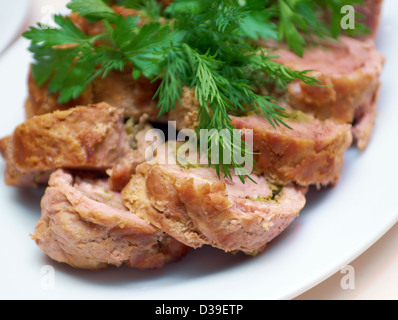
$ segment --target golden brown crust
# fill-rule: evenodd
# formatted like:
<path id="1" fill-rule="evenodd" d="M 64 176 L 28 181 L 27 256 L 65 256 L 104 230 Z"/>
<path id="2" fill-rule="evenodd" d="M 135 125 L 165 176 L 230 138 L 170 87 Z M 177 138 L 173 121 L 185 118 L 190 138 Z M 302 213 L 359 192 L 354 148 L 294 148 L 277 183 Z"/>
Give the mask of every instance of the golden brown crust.
<path id="1" fill-rule="evenodd" d="M 14 144 L 12 135 L 7 137 L 0 139 L 0 147 L 2 156 L 5 160 L 6 169 L 4 174 L 5 184 L 9 186 L 19 187 L 24 188 L 29 188 L 36 187 L 47 182 L 52 170 L 36 171 L 38 172 L 29 173 L 19 170 L 15 165 L 15 159 L 13 158 L 14 150 Z"/>
<path id="2" fill-rule="evenodd" d="M 85 107 L 78 107 L 63 111 L 58 111 L 32 118 L 16 127 L 12 136 L 4 138 L 0 144 L 2 153 L 6 161 L 6 170 L 5 175 L 6 185 L 27 187 L 35 186 L 39 183 L 45 183 L 50 173 L 57 168 L 67 168 L 105 171 L 117 163 L 121 157 L 125 156 L 129 150 L 129 143 L 127 135 L 124 129 L 123 116 L 121 111 L 103 103 Z"/>
<path id="3" fill-rule="evenodd" d="M 58 94 L 49 93 L 46 85 L 40 87 L 35 83 L 31 74 L 29 76 L 29 95 L 25 104 L 25 110 L 26 118 L 29 119 L 37 115 L 41 115 L 53 112 L 59 110 L 66 110 L 78 106 L 105 102 L 122 110 L 125 118 L 132 118 L 137 121 L 144 115 L 147 115 L 148 119 L 152 121 L 159 121 L 157 103 L 153 100 L 158 84 L 142 77 L 137 80 L 132 79 L 131 69 L 127 68 L 124 72 L 113 71 L 108 74 L 106 78 L 99 77 L 93 81 L 80 97 L 65 104 L 58 103 Z"/>
<path id="4" fill-rule="evenodd" d="M 260 173 L 264 174 L 277 184 L 284 184 L 295 182 L 302 186 L 317 185 L 318 187 L 336 184 L 339 178 L 345 152 L 352 144 L 351 126 L 347 124 L 337 124 L 332 121 L 321 121 L 314 119 L 307 121 L 285 121 L 294 130 L 281 126 L 274 129 L 264 116 L 250 116 L 248 117 L 232 117 L 232 124 L 238 129 L 253 129 L 253 149 L 256 169 Z"/>
<path id="5" fill-rule="evenodd" d="M 122 72 L 116 71 L 110 72 L 104 80 L 100 77 L 93 82 L 93 100 L 97 102 L 106 102 L 113 106 L 120 108 L 126 118 L 132 118 L 137 121 L 145 114 L 150 121 L 159 121 L 158 116 L 159 110 L 156 101 L 152 99 L 157 89 L 158 85 L 143 77 L 135 81 L 132 76 L 132 70 L 128 68 Z"/>
<path id="6" fill-rule="evenodd" d="M 105 169 L 111 167 L 118 159 L 128 151 L 127 136 L 124 131 L 121 111 L 106 104 L 98 104 L 90 107 L 78 107 L 63 111 L 58 111 L 30 119 L 17 127 L 14 132 L 14 157 L 16 167 L 27 172 L 62 167 L 93 167 Z"/>
<path id="7" fill-rule="evenodd" d="M 40 115 L 50 113 L 59 110 L 66 110 L 73 107 L 80 105 L 88 105 L 94 103 L 94 100 L 92 94 L 91 84 L 80 97 L 67 103 L 59 103 L 58 101 L 59 95 L 57 94 L 49 93 L 47 84 L 40 87 L 37 84 L 34 80 L 30 70 L 28 78 L 28 91 L 29 95 L 25 103 L 25 111 L 26 119 L 30 119 L 36 115 Z"/>

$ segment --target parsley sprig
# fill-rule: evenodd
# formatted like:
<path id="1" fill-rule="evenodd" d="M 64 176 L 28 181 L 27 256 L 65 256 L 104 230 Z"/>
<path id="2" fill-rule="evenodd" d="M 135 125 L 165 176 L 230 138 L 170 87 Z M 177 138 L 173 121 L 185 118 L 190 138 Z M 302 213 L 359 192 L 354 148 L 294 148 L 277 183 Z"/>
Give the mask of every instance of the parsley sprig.
<path id="1" fill-rule="evenodd" d="M 228 130 L 232 133 L 231 114 L 252 111 L 265 115 L 272 126 L 286 125 L 283 109 L 276 104 L 274 98 L 258 94 L 258 88 L 271 84 L 283 89 L 290 82 L 298 79 L 310 85 L 320 85 L 317 80 L 307 75 L 307 71 L 293 71 L 275 62 L 266 48 L 261 48 L 256 41 L 261 38 L 285 40 L 295 53 L 302 54 L 308 39 L 338 36 L 332 19 L 332 25 L 319 18 L 319 14 L 329 13 L 334 18 L 339 4 L 356 4 L 361 0 L 335 0 L 331 1 L 313 0 L 176 0 L 164 10 L 155 0 L 72 0 L 67 7 L 92 22 L 102 21 L 104 28 L 104 33 L 91 36 L 85 34 L 74 25 L 70 18 L 57 15 L 53 18 L 58 27 L 54 29 L 39 25 L 24 33 L 24 37 L 31 40 L 30 51 L 35 55 L 31 73 L 40 87 L 48 82 L 48 91 L 59 94 L 59 102 L 64 103 L 81 95 L 96 77 L 106 77 L 108 73 L 115 70 L 121 71 L 132 65 L 132 77 L 137 78 L 142 75 L 153 80 L 160 80 L 160 85 L 154 97 L 158 100 L 159 116 L 173 110 L 180 97 L 185 86 L 193 89 L 198 105 L 198 133 L 202 129 Z M 244 145 L 237 145 L 221 137 L 216 141 L 210 137 L 209 158 L 214 143 L 220 148 L 220 154 L 238 152 L 242 154 L 249 152 Z M 146 21 L 143 25 L 139 23 L 140 17 L 119 15 L 111 8 L 112 3 L 139 10 Z M 220 164 L 214 164 L 218 174 L 231 178 L 231 169 L 241 166 L 236 163 L 223 163 L 221 158 Z"/>

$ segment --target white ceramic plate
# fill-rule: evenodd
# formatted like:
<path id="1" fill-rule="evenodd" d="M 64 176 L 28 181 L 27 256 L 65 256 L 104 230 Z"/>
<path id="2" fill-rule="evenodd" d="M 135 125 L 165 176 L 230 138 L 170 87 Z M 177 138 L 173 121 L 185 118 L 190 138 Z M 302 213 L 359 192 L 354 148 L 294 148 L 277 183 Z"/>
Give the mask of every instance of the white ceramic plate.
<path id="1" fill-rule="evenodd" d="M 0 53 L 2 53 L 5 48 L 15 39 L 23 26 L 24 21 L 30 5 L 30 0 L 13 0 L 11 1 L 1 1 L 0 4 Z"/>
<path id="2" fill-rule="evenodd" d="M 193 251 L 180 262 L 171 264 L 160 270 L 146 271 L 124 268 L 111 268 L 97 272 L 79 271 L 51 261 L 38 248 L 29 236 L 40 216 L 40 199 L 44 190 L 19 190 L 0 184 L 0 218 L 2 229 L 0 233 L 0 298 L 15 299 L 264 299 L 291 299 L 316 285 L 353 260 L 373 244 L 398 221 L 398 199 L 396 195 L 397 165 L 398 153 L 396 141 L 398 134 L 398 118 L 396 78 L 398 49 L 396 38 L 398 23 L 395 14 L 398 10 L 398 1 L 387 0 L 385 7 L 378 43 L 378 47 L 388 58 L 383 78 L 379 116 L 372 141 L 368 149 L 362 154 L 353 148 L 348 152 L 339 185 L 333 189 L 310 193 L 307 206 L 296 220 L 281 236 L 271 243 L 264 253 L 254 258 L 241 255 L 226 254 L 216 249 L 208 248 Z M 27 94 L 26 79 L 30 57 L 26 50 L 27 42 L 20 40 L 0 59 L 0 83 L 1 101 L 0 136 L 10 134 L 18 123 L 24 121 L 23 104 Z M 48 268 L 49 264 L 55 269 L 53 286 L 48 287 Z M 4 163 L 0 162 L 0 179 L 3 179 Z"/>

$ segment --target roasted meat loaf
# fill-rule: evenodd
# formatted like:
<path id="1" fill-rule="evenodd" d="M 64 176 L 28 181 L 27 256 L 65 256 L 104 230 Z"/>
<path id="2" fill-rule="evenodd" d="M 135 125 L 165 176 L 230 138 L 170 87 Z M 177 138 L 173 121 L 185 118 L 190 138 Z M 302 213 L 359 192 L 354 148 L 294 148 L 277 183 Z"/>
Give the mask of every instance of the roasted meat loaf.
<path id="1" fill-rule="evenodd" d="M 334 185 L 338 182 L 344 161 L 344 154 L 352 143 L 351 125 L 345 124 L 339 124 L 330 120 L 322 121 L 298 112 L 290 112 L 290 119 L 285 122 L 290 128 L 283 126 L 273 128 L 265 116 L 254 115 L 243 117 L 232 117 L 232 124 L 238 129 L 251 129 L 253 133 L 253 148 L 256 171 L 265 175 L 275 183 L 286 184 L 293 182 L 303 186 L 314 185 L 318 187 Z"/>
<path id="2" fill-rule="evenodd" d="M 377 105 L 380 82 L 380 78 L 385 60 L 384 56 L 375 49 L 373 40 L 361 41 L 347 37 L 340 37 L 338 43 L 330 43 L 307 49 L 302 58 L 287 49 L 277 47 L 272 53 L 279 57 L 274 60 L 294 70 L 312 70 L 310 74 L 322 82 L 323 86 L 313 86 L 307 85 L 300 81 L 296 81 L 288 85 L 288 104 L 293 108 L 309 113 L 322 120 L 329 119 L 342 123 L 353 124 L 353 130 L 356 143 L 359 149 L 364 150 L 369 143 L 377 112 Z"/>
<path id="3" fill-rule="evenodd" d="M 100 170 L 104 171 L 112 167 L 130 151 L 128 135 L 125 131 L 122 111 L 104 103 L 92 106 L 78 107 L 62 111 L 58 111 L 32 118 L 19 125 L 11 136 L 4 138 L 0 144 L 6 163 L 5 181 L 7 185 L 23 187 L 33 186 L 41 182 L 46 181 L 46 177 L 56 168 L 64 168 L 94 170 Z"/>
<path id="4" fill-rule="evenodd" d="M 41 115 L 53 112 L 59 110 L 66 110 L 78 106 L 82 106 L 92 104 L 94 100 L 93 98 L 92 89 L 91 85 L 88 86 L 87 90 L 76 99 L 72 100 L 67 103 L 59 103 L 58 101 L 59 95 L 48 91 L 48 85 L 44 85 L 39 87 L 34 80 L 31 70 L 30 69 L 28 76 L 28 96 L 25 102 L 25 116 L 27 120 L 37 115 Z"/>
<path id="5" fill-rule="evenodd" d="M 253 181 L 247 180 L 244 185 L 237 176 L 233 176 L 233 181 L 219 179 L 215 170 L 206 166 L 185 168 L 177 164 L 165 164 L 155 161 L 150 163 L 146 162 L 138 166 L 130 182 L 122 191 L 122 196 L 125 204 L 132 212 L 190 247 L 197 248 L 203 245 L 210 245 L 225 251 L 242 251 L 248 254 L 258 253 L 263 250 L 267 244 L 289 226 L 299 213 L 306 203 L 305 196 L 306 188 L 296 186 L 292 184 L 285 186 L 277 186 L 272 184 L 262 176 L 250 175 Z"/>
<path id="6" fill-rule="evenodd" d="M 330 120 L 319 120 L 312 115 L 290 109 L 284 100 L 277 102 L 285 108 L 288 117 L 285 121 L 289 128 L 282 125 L 276 128 L 272 127 L 266 117 L 254 114 L 240 117 L 231 116 L 232 126 L 244 132 L 245 128 L 253 131 L 253 148 L 256 165 L 257 173 L 264 174 L 275 183 L 284 184 L 294 182 L 304 186 L 314 185 L 319 186 L 335 185 L 339 179 L 341 169 L 344 162 L 344 155 L 348 148 L 352 145 L 353 137 L 350 124 L 340 123 Z M 193 128 L 197 125 L 197 109 L 192 90 L 185 89 L 180 103 L 174 111 L 169 114 L 169 119 L 175 121 L 179 130 L 185 126 Z"/>
<path id="7" fill-rule="evenodd" d="M 61 169 L 52 174 L 44 196 L 41 201 L 42 215 L 35 228 L 33 238 L 41 249 L 53 260 L 64 263 L 76 268 L 94 270 L 104 268 L 110 265 L 118 266 L 125 265 L 131 267 L 143 269 L 158 268 L 170 262 L 180 260 L 190 249 L 130 212 L 123 204 L 120 193 L 111 191 L 106 180 L 101 180 L 75 176 Z"/>
<path id="8" fill-rule="evenodd" d="M 28 86 L 29 94 L 25 104 L 25 110 L 26 118 L 29 119 L 37 115 L 41 115 L 53 112 L 59 110 L 66 110 L 75 106 L 92 104 L 104 102 L 122 110 L 124 117 L 133 119 L 137 121 L 145 114 L 153 121 L 161 121 L 158 118 L 158 110 L 156 104 L 153 98 L 158 85 L 143 77 L 137 80 L 132 79 L 132 70 L 127 68 L 123 72 L 119 71 L 113 71 L 108 74 L 106 78 L 99 77 L 93 81 L 79 98 L 64 104 L 58 102 L 59 95 L 48 91 L 47 84 L 39 87 L 30 73 L 28 80 Z"/>

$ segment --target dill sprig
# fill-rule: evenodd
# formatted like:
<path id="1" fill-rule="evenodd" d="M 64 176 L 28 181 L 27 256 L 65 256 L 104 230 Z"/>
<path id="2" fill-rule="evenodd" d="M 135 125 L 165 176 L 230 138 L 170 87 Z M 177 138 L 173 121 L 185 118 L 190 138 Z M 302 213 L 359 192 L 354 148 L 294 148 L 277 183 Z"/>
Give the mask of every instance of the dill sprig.
<path id="1" fill-rule="evenodd" d="M 34 56 L 32 74 L 39 87 L 47 83 L 50 92 L 59 93 L 59 102 L 63 103 L 76 98 L 83 93 L 91 82 L 98 77 L 105 77 L 113 70 L 123 71 L 128 64 L 132 66 L 132 77 L 137 78 L 142 75 L 152 80 L 160 80 L 160 85 L 154 97 L 158 100 L 159 116 L 174 109 L 181 96 L 184 87 L 189 87 L 194 91 L 198 106 L 198 133 L 203 129 L 228 130 L 232 137 L 235 129 L 231 123 L 230 114 L 253 111 L 264 115 L 272 126 L 286 125 L 283 109 L 275 103 L 274 98 L 258 94 L 257 88 L 271 84 L 283 89 L 292 81 L 300 80 L 310 85 L 319 85 L 319 81 L 307 75 L 307 71 L 294 71 L 275 62 L 267 50 L 257 44 L 259 39 L 268 38 L 284 41 L 298 54 L 302 54 L 305 46 L 311 39 L 338 36 L 335 24 L 338 4 L 359 4 L 360 0 L 337 0 L 331 1 L 313 0 L 175 0 L 165 9 L 154 0 L 72 0 L 67 7 L 92 22 L 102 21 L 105 32 L 90 37 L 78 29 L 68 17 L 57 15 L 53 19 L 59 28 L 53 29 L 38 25 L 24 33 L 24 37 L 31 40 L 30 50 Z M 221 158 L 219 162 L 209 164 L 215 166 L 218 174 L 231 178 L 231 170 L 242 166 L 233 161 L 233 153 L 245 154 L 249 151 L 244 144 L 235 145 L 231 139 L 220 136 L 215 140 L 212 135 L 209 139 L 210 146 L 207 155 L 211 160 L 211 151 L 216 146 L 220 151 Z M 111 3 L 139 10 L 145 18 L 145 23 L 139 23 L 140 17 L 118 15 L 111 7 Z M 331 24 L 319 17 L 326 12 L 332 17 Z M 224 162 L 223 154 L 231 155 L 229 164 Z"/>

